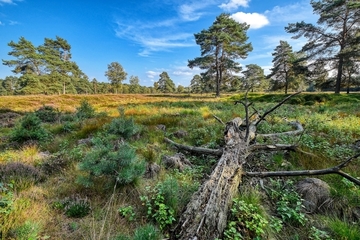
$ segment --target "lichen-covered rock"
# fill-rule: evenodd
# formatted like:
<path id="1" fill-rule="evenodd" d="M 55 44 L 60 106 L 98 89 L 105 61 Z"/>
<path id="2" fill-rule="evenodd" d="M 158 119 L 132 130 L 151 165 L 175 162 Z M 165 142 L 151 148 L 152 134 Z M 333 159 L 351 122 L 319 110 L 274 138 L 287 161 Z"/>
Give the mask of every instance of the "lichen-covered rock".
<path id="1" fill-rule="evenodd" d="M 303 204 L 307 212 L 312 213 L 323 210 L 327 205 L 330 201 L 330 189 L 329 185 L 325 182 L 319 179 L 315 178 L 305 178 L 297 183 L 295 186 L 296 191 L 297 191 L 303 200 Z"/>
<path id="2" fill-rule="evenodd" d="M 183 138 L 187 136 L 188 134 L 188 132 L 184 130 L 179 130 L 173 133 L 173 135 L 177 138 Z"/>
<path id="3" fill-rule="evenodd" d="M 187 159 L 186 158 L 184 154 L 180 153 L 177 153 L 173 156 L 163 156 L 162 158 L 162 162 L 167 169 L 171 168 L 172 169 L 177 169 L 181 171 L 183 171 L 185 168 L 190 167 L 192 166 L 191 162 Z"/>

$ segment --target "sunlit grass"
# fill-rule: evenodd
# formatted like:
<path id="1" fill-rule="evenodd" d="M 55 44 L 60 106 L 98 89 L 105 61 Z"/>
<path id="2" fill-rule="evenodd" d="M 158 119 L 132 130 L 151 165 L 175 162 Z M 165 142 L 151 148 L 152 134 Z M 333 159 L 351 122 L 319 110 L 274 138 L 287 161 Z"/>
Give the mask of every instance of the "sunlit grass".
<path id="1" fill-rule="evenodd" d="M 103 129 L 104 124 L 119 116 L 118 107 L 124 108 L 126 117 L 132 117 L 137 124 L 141 125 L 140 135 L 130 141 L 131 146 L 137 149 L 138 156 L 150 162 L 160 164 L 162 155 L 173 155 L 177 150 L 164 142 L 164 137 L 174 138 L 173 132 L 184 129 L 189 135 L 172 140 L 183 144 L 214 148 L 222 147 L 224 126 L 214 119 L 213 114 L 226 122 L 236 117 L 245 118 L 245 112 L 242 104 L 234 105 L 234 100 L 241 100 L 242 94 L 230 99 L 227 95 L 217 99 L 210 95 L 154 95 L 108 94 L 106 95 L 81 95 L 27 96 L 0 97 L 0 109 L 6 108 L 21 112 L 37 110 L 44 105 L 49 105 L 62 111 L 74 112 L 83 99 L 88 101 L 98 113 L 105 112 L 104 117 L 98 117 L 80 122 L 68 120 L 75 128 L 64 131 L 62 122 L 43 125 L 54 135 L 52 139 L 45 143 L 12 147 L 5 137 L 0 139 L 2 145 L 7 146 L 0 153 L 0 164 L 18 162 L 39 167 L 44 160 L 46 151 L 66 162 L 60 171 L 47 174 L 45 182 L 31 183 L 16 194 L 16 208 L 14 214 L 10 216 L 6 225 L 6 231 L 13 231 L 24 225 L 27 220 L 41 228 L 40 237 L 50 236 L 50 239 L 109 239 L 120 233 L 131 235 L 137 227 L 147 223 L 145 210 L 138 196 L 144 193 L 145 186 L 154 186 L 165 179 L 170 175 L 176 178 L 184 193 L 178 209 L 184 208 L 191 194 L 202 181 L 204 172 L 209 174 L 218 159 L 213 157 L 187 155 L 194 165 L 192 169 L 182 172 L 172 171 L 162 168 L 155 179 L 143 179 L 136 185 L 117 188 L 112 201 L 113 187 L 108 179 L 100 178 L 89 188 L 77 184 L 77 176 L 82 174 L 77 168 L 77 161 L 91 148 L 91 144 L 78 146 L 80 139 L 90 138 Z M 296 144 L 300 149 L 309 153 L 282 154 L 278 167 L 285 161 L 291 162 L 291 170 L 302 169 L 320 169 L 334 166 L 353 153 L 349 151 L 351 144 L 360 137 L 360 113 L 353 101 L 358 101 L 358 97 L 325 95 L 318 96 L 305 94 L 296 100 L 303 103 L 313 101 L 312 105 L 285 104 L 268 117 L 259 126 L 259 133 L 268 133 L 288 131 L 293 128 L 283 119 L 297 120 L 303 124 L 305 131 L 302 135 L 266 140 L 272 142 Z M 91 214 L 81 219 L 71 219 L 51 207 L 54 200 L 67 197 L 74 194 L 80 194 L 89 198 L 92 206 Z M 359 197 L 341 182 L 342 177 L 331 175 L 319 177 L 335 188 L 333 196 L 340 200 L 347 199 L 339 202 L 353 206 Z M 283 94 L 267 94 L 251 93 L 248 98 L 255 101 L 253 106 L 261 114 L 277 104 L 284 96 Z M 130 222 L 120 216 L 117 211 L 118 207 L 132 205 L 137 213 L 135 222 Z M 357 177 L 360 170 L 359 161 L 353 161 L 344 171 Z M 262 205 L 260 193 L 247 196 L 248 200 Z M 12 129 L 1 129 L 0 136 L 7 136 Z M 157 125 L 165 125 L 166 131 L 159 129 Z M 272 156 L 268 161 L 277 161 Z M 342 104 L 334 104 L 335 100 Z"/>
<path id="2" fill-rule="evenodd" d="M 46 154 L 42 153 L 38 146 L 36 145 L 28 145 L 22 147 L 18 150 L 10 150 L 4 151 L 0 153 L 0 165 L 1 163 L 14 162 L 20 162 L 26 164 L 35 166 L 36 165 L 41 162 L 42 159 L 44 158 Z"/>

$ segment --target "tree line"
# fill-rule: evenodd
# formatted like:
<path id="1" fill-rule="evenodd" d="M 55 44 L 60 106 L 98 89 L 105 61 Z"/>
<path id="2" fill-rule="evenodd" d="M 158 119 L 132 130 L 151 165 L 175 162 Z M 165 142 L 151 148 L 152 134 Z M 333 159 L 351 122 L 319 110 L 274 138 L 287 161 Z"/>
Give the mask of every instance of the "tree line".
<path id="1" fill-rule="evenodd" d="M 264 75 L 264 70 L 258 64 L 249 64 L 242 68 L 239 59 L 245 59 L 254 48 L 248 40 L 247 31 L 250 26 L 246 23 L 237 23 L 229 14 L 223 13 L 219 15 L 211 26 L 194 35 L 196 42 L 200 47 L 201 56 L 188 61 L 188 68 L 200 68 L 203 72 L 193 77 L 188 87 L 180 86 L 176 87 L 166 71 L 159 74 L 159 80 L 150 87 L 144 87 L 139 85 L 140 79 L 136 76 L 130 76 L 129 84 L 122 84 L 128 76 L 119 62 L 112 62 L 105 73 L 109 83 L 99 82 L 94 78 L 91 82 L 71 58 L 71 46 L 66 40 L 59 37 L 52 39 L 46 38 L 43 45 L 36 47 L 22 36 L 17 44 L 12 41 L 8 44 L 13 50 L 8 54 L 16 60 L 2 60 L 3 64 L 13 68 L 14 74 L 22 74 L 18 77 L 10 76 L 0 80 L 0 95 L 24 94 L 97 93 L 153 93 L 160 92 L 164 93 L 185 92 L 199 93 L 212 92 L 219 96 L 221 91 L 285 91 L 318 91 L 329 90 L 339 93 L 344 89 L 349 93 L 351 89 L 360 89 L 360 2 L 349 0 L 323 0 L 317 1 L 311 0 L 313 12 L 320 16 L 316 24 L 301 22 L 289 23 L 285 30 L 296 38 L 305 37 L 308 41 L 300 51 L 293 51 L 292 46 L 286 41 L 281 40 L 272 53 L 273 59 L 273 65 L 268 75 Z"/>
<path id="2" fill-rule="evenodd" d="M 18 42 L 12 41 L 7 45 L 13 49 L 8 54 L 16 59 L 10 60 L 2 60 L 3 64 L 12 68 L 12 72 L 16 74 L 20 74 L 20 77 L 14 76 L 8 76 L 0 80 L 0 95 L 52 94 L 93 94 L 116 93 L 146 93 L 169 92 L 182 92 L 186 90 L 183 86 L 174 87 L 175 85 L 166 72 L 161 73 L 159 80 L 154 87 L 141 86 L 138 76 L 130 76 L 128 85 L 121 83 L 126 79 L 127 74 L 121 65 L 117 62 L 110 63 L 105 75 L 110 82 L 100 82 L 96 79 L 89 80 L 88 76 L 80 69 L 76 62 L 72 61 L 71 48 L 70 44 L 62 38 L 57 35 L 55 39 L 45 38 L 44 44 L 36 47 L 28 40 L 21 36 Z"/>

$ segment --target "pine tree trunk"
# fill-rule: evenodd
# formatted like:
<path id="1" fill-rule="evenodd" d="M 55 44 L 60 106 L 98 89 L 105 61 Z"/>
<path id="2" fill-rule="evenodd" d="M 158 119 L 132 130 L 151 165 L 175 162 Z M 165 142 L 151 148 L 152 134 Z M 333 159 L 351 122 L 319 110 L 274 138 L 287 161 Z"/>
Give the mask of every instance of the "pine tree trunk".
<path id="1" fill-rule="evenodd" d="M 335 91 L 336 94 L 339 94 L 341 89 L 341 80 L 342 74 L 343 62 L 343 58 L 340 58 L 339 61 L 338 67 L 338 71 L 336 80 Z"/>

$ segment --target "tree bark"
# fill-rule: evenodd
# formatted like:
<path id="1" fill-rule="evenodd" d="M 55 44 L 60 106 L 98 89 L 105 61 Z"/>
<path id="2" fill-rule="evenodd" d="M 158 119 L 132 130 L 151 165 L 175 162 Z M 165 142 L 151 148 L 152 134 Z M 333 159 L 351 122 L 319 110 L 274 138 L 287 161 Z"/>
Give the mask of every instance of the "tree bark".
<path id="1" fill-rule="evenodd" d="M 192 197 L 180 219 L 178 227 L 175 231 L 176 239 L 207 240 L 220 238 L 226 226 L 227 220 L 227 214 L 232 200 L 236 195 L 238 186 L 241 182 L 242 170 L 242 166 L 245 162 L 248 155 L 247 145 L 243 133 L 239 131 L 239 127 L 242 121 L 238 119 L 226 123 L 225 139 L 226 145 L 222 155 L 216 167 L 209 178 Z"/>

